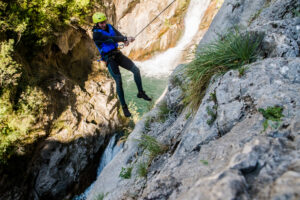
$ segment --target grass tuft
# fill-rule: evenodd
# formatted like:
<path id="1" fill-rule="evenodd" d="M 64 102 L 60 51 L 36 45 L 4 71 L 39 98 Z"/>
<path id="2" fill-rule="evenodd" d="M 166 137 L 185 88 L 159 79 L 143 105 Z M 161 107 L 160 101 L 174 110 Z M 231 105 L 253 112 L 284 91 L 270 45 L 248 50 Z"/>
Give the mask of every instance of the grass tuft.
<path id="1" fill-rule="evenodd" d="M 148 164 L 143 162 L 142 162 L 140 163 L 139 163 L 137 168 L 137 172 L 140 177 L 146 177 L 148 172 Z"/>
<path id="2" fill-rule="evenodd" d="M 213 106 L 211 109 L 208 105 L 206 108 L 208 114 L 211 118 L 207 120 L 207 124 L 210 126 L 214 123 L 217 117 L 217 106 Z"/>
<path id="3" fill-rule="evenodd" d="M 119 177 L 121 177 L 123 179 L 130 179 L 131 177 L 131 175 L 133 167 L 131 167 L 125 168 L 123 166 L 119 175 Z"/>
<path id="4" fill-rule="evenodd" d="M 262 36 L 258 36 L 247 32 L 246 33 L 242 33 L 236 29 L 233 31 L 227 32 L 224 36 L 220 38 L 216 41 L 202 48 L 200 52 L 196 56 L 195 60 L 186 66 L 187 67 L 186 72 L 187 78 L 191 80 L 189 84 L 188 88 L 185 92 L 185 96 L 184 101 L 185 104 L 190 104 L 193 111 L 199 107 L 204 96 L 211 79 L 215 75 L 219 75 L 224 73 L 232 69 L 236 69 L 246 64 L 253 62 L 257 59 L 259 52 L 259 48 L 262 40 Z"/>
<path id="5" fill-rule="evenodd" d="M 100 193 L 100 195 L 99 193 L 95 199 L 96 200 L 103 200 L 105 196 L 103 193 Z"/>
<path id="6" fill-rule="evenodd" d="M 168 117 L 170 113 L 170 109 L 169 109 L 166 101 L 163 101 L 159 106 L 159 112 L 157 117 L 160 122 L 165 122 Z"/>
<path id="7" fill-rule="evenodd" d="M 206 160 L 200 160 L 200 162 L 204 165 L 209 165 L 208 161 Z"/>
<path id="8" fill-rule="evenodd" d="M 240 78 L 245 75 L 246 71 L 248 68 L 249 67 L 242 67 L 238 69 L 239 75 Z"/>
<path id="9" fill-rule="evenodd" d="M 154 158 L 159 155 L 163 153 L 167 150 L 167 148 L 156 140 L 154 137 L 144 134 L 142 134 L 141 139 L 138 139 L 139 145 L 142 149 L 147 150 L 149 152 L 149 156 L 152 158 Z"/>
<path id="10" fill-rule="evenodd" d="M 276 128 L 278 127 L 280 122 L 281 122 L 281 117 L 285 116 L 282 114 L 283 110 L 283 108 L 279 106 L 275 106 L 273 107 L 268 107 L 266 110 L 262 108 L 259 108 L 258 111 L 264 116 L 265 120 L 263 123 L 264 131 L 268 128 L 269 124 L 269 121 L 271 121 L 275 122 L 275 127 L 272 128 Z"/>

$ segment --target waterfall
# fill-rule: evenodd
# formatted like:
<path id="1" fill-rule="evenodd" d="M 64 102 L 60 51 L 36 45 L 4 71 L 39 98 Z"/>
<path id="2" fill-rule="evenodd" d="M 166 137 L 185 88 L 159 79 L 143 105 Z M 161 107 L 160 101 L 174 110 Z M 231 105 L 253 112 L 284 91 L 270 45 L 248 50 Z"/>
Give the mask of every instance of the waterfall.
<path id="1" fill-rule="evenodd" d="M 184 21 L 185 25 L 185 29 L 184 33 L 182 37 L 174 48 L 171 48 L 149 60 L 142 62 L 134 61 L 139 67 L 143 75 L 150 77 L 167 77 L 172 71 L 180 62 L 182 53 L 186 50 L 188 44 L 192 41 L 198 30 L 203 16 L 210 2 L 209 0 L 191 0 Z"/>
<path id="2" fill-rule="evenodd" d="M 110 140 L 110 141 L 103 154 L 100 160 L 100 162 L 99 166 L 97 170 L 97 177 L 99 176 L 103 169 L 114 157 L 122 148 L 124 144 L 118 145 L 117 146 L 118 134 L 115 134 Z M 85 192 L 80 195 L 74 197 L 73 200 L 86 200 L 89 193 L 93 187 L 95 183 L 94 181 L 85 191 Z"/>

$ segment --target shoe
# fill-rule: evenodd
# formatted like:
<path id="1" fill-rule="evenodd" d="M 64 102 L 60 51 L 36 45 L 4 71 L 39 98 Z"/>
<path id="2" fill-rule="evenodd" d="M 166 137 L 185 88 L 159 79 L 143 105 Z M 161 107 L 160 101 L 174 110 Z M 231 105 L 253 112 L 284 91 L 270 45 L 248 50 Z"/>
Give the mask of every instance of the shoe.
<path id="1" fill-rule="evenodd" d="M 140 91 L 137 95 L 138 98 L 142 98 L 147 101 L 151 101 L 152 99 L 146 95 L 146 94 L 143 90 L 141 93 Z"/>
<path id="2" fill-rule="evenodd" d="M 131 117 L 131 114 L 129 110 L 128 109 L 127 105 L 123 106 L 122 105 L 123 112 L 126 118 L 127 117 Z"/>

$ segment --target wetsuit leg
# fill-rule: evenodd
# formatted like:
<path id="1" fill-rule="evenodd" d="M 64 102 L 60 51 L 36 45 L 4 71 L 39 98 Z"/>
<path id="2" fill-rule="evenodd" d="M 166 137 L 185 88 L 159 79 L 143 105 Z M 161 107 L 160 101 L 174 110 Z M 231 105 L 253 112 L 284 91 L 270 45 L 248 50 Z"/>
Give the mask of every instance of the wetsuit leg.
<path id="1" fill-rule="evenodd" d="M 120 73 L 118 64 L 113 58 L 109 58 L 107 61 L 107 64 L 108 70 L 111 75 L 114 79 L 116 83 L 116 86 L 117 94 L 119 98 L 121 105 L 124 106 L 126 105 L 122 83 L 121 73 L 120 75 Z"/>
<path id="2" fill-rule="evenodd" d="M 133 73 L 135 82 L 137 86 L 138 91 L 141 92 L 143 91 L 142 82 L 141 78 L 140 71 L 136 65 L 134 64 L 132 60 L 131 60 L 127 57 L 121 53 L 117 55 L 117 60 L 120 66 L 132 72 Z"/>

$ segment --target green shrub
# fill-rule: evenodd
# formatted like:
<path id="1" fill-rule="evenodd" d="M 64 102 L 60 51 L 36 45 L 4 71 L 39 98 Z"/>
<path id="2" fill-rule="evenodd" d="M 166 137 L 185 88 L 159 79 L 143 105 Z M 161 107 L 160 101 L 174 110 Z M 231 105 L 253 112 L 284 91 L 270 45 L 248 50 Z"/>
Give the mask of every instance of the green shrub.
<path id="1" fill-rule="evenodd" d="M 192 112 L 191 111 L 187 111 L 189 112 L 185 115 L 185 118 L 186 120 L 191 116 Z"/>
<path id="2" fill-rule="evenodd" d="M 148 172 L 148 164 L 143 162 L 138 164 L 137 172 L 140 177 L 146 177 Z"/>
<path id="3" fill-rule="evenodd" d="M 182 82 L 179 77 L 175 75 L 176 76 L 172 77 L 172 79 L 170 81 L 172 85 L 176 86 L 180 86 L 181 88 Z"/>
<path id="4" fill-rule="evenodd" d="M 103 193 L 100 193 L 100 195 L 99 193 L 95 199 L 96 200 L 103 200 L 105 196 Z"/>
<path id="5" fill-rule="evenodd" d="M 54 33 L 61 29 L 65 25 L 70 23 L 71 17 L 78 19 L 79 23 L 85 23 L 86 17 L 91 11 L 92 5 L 97 1 L 91 0 L 69 0 L 57 1 L 39 0 L 23 1 L 11 0 L 13 1 L 1 2 L 0 7 L 0 32 L 6 32 L 15 33 L 15 38 L 19 41 L 22 37 L 26 44 L 34 44 L 43 45 L 50 41 L 54 37 Z M 12 34 L 9 35 L 13 36 Z"/>
<path id="6" fill-rule="evenodd" d="M 156 118 L 152 116 L 151 118 L 150 116 L 146 118 L 145 123 L 145 127 L 144 125 L 146 133 L 148 131 L 150 131 L 150 127 L 151 123 L 153 123 L 155 119 Z"/>
<path id="7" fill-rule="evenodd" d="M 119 177 L 120 177 L 124 179 L 130 179 L 131 178 L 131 174 L 133 167 L 131 167 L 125 168 L 123 166 L 119 175 Z"/>
<path id="8" fill-rule="evenodd" d="M 140 146 L 143 150 L 147 150 L 149 152 L 149 156 L 152 158 L 153 158 L 163 153 L 167 150 L 167 148 L 156 140 L 154 137 L 145 134 L 141 134 L 141 139 L 136 140 L 139 142 L 139 148 Z"/>
<path id="9" fill-rule="evenodd" d="M 211 118 L 207 120 L 207 124 L 210 126 L 213 124 L 217 117 L 217 113 L 216 110 L 217 112 L 217 107 L 215 106 L 212 107 L 214 108 L 210 108 L 208 105 L 206 108 L 208 114 Z"/>
<path id="10" fill-rule="evenodd" d="M 168 117 L 170 113 L 170 109 L 169 109 L 166 101 L 163 101 L 159 106 L 159 112 L 157 118 L 160 122 L 165 122 Z"/>
<path id="11" fill-rule="evenodd" d="M 15 98 L 12 94 L 11 90 L 7 89 L 3 91 L 0 97 L 0 164 L 6 164 L 10 157 L 16 154 L 18 148 L 23 145 L 34 142 L 34 132 L 36 128 L 34 125 L 39 115 L 41 115 L 43 110 L 45 106 L 45 97 L 43 93 L 36 87 L 28 86 L 24 87 L 24 91 L 20 91 L 19 97 L 12 102 L 12 95 L 14 99 Z"/>
<path id="12" fill-rule="evenodd" d="M 14 40 L 10 39 L 11 40 L 5 41 L 0 43 L 0 49 L 1 47 L 0 54 L 0 88 L 2 88 L 2 94 L 4 89 L 10 89 L 10 90 L 18 85 L 19 80 L 21 76 L 21 67 L 17 62 L 13 60 L 12 55 L 14 51 L 13 44 L 14 46 Z"/>
<path id="13" fill-rule="evenodd" d="M 200 162 L 204 165 L 208 165 L 209 164 L 207 160 L 200 160 Z"/>
<path id="14" fill-rule="evenodd" d="M 275 106 L 273 107 L 268 107 L 265 111 L 263 108 L 259 108 L 258 111 L 263 115 L 265 119 L 263 123 L 264 131 L 268 128 L 269 124 L 269 121 L 271 121 L 275 122 L 276 126 L 273 128 L 277 128 L 278 127 L 282 117 L 285 116 L 281 113 L 283 112 L 283 108 L 279 106 Z"/>
<path id="15" fill-rule="evenodd" d="M 242 33 L 236 29 L 227 33 L 216 41 L 203 47 L 200 51 L 196 56 L 195 60 L 186 66 L 186 74 L 188 79 L 190 79 L 190 82 L 185 92 L 185 96 L 184 100 L 185 104 L 190 104 L 193 110 L 197 109 L 201 102 L 205 94 L 207 88 L 211 79 L 215 75 L 221 74 L 231 69 L 235 69 L 252 62 L 256 60 L 259 53 L 259 47 L 262 41 L 262 37 L 247 32 Z"/>
<path id="16" fill-rule="evenodd" d="M 246 71 L 248 68 L 249 67 L 242 67 L 238 69 L 239 74 L 239 78 L 240 77 L 244 76 Z"/>

